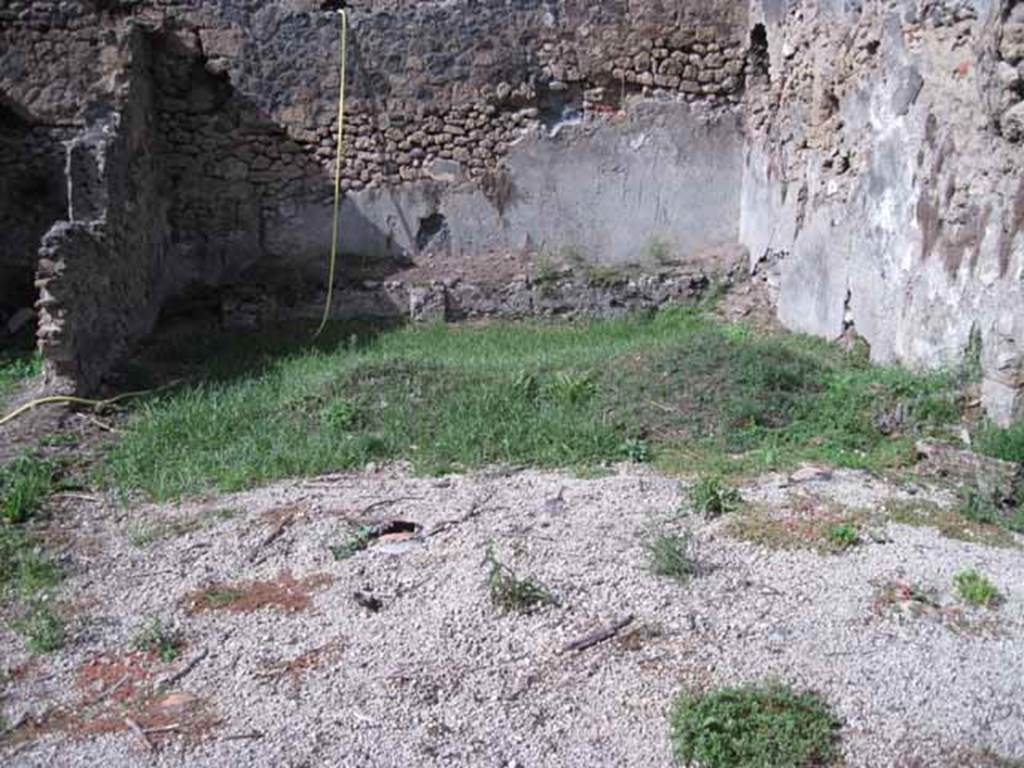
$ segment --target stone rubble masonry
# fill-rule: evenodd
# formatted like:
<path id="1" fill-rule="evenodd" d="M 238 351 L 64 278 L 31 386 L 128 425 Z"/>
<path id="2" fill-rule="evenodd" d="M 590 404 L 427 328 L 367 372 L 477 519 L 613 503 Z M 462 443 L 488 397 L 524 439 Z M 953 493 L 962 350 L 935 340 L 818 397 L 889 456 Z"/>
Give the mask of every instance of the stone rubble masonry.
<path id="1" fill-rule="evenodd" d="M 1024 148 L 1024 4 L 1015 0 L 608 0 L 352 0 L 339 311 L 450 315 L 577 312 L 644 300 L 584 290 L 546 306 L 532 278 L 545 263 L 655 272 L 670 261 L 687 274 L 737 242 L 749 249 L 750 270 L 764 273 L 777 293 L 779 317 L 792 328 L 834 338 L 856 334 L 868 341 L 874 360 L 951 368 L 980 353 L 984 406 L 1001 424 L 1024 415 Z M 38 262 L 40 337 L 53 379 L 86 390 L 155 323 L 161 307 L 216 288 L 228 322 L 242 325 L 305 312 L 322 292 L 324 255 L 329 244 L 336 113 L 338 17 L 318 0 L 8 0 L 0 11 L 0 225 L 10 234 L 0 246 L 0 315 L 20 304 L 27 272 Z"/>

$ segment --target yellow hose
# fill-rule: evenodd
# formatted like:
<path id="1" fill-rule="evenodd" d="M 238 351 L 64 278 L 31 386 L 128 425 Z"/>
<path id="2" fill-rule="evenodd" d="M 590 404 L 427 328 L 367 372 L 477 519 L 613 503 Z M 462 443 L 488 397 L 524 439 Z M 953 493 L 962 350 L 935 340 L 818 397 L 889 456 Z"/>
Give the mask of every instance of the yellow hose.
<path id="1" fill-rule="evenodd" d="M 348 24 L 347 13 L 343 10 L 339 10 L 340 24 L 339 63 L 339 74 L 340 80 L 338 106 L 336 151 L 334 182 L 334 202 L 332 236 L 327 293 L 323 316 L 315 337 L 319 336 L 324 330 L 329 319 L 332 301 L 338 252 L 341 194 L 341 171 L 342 167 L 346 89 L 347 49 Z"/>
<path id="2" fill-rule="evenodd" d="M 101 400 L 95 400 L 70 396 L 50 396 L 36 399 L 28 402 L 19 407 L 9 414 L 0 419 L 0 426 L 7 424 L 23 414 L 41 405 L 56 403 L 64 403 L 89 406 L 93 407 L 97 411 L 125 399 L 141 396 L 147 394 L 153 390 L 145 390 L 143 391 L 124 393 L 109 399 Z M 171 384 L 165 386 L 174 386 Z"/>

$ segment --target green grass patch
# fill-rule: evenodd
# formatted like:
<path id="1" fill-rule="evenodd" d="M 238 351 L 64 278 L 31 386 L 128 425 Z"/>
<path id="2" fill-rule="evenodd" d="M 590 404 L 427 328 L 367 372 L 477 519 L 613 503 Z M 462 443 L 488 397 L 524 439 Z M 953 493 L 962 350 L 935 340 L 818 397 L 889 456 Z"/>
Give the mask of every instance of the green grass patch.
<path id="1" fill-rule="evenodd" d="M 1000 527 L 1015 533 L 1024 534 L 1024 506 L 1016 506 L 1012 508 L 1005 508 L 996 503 L 991 497 L 975 488 L 965 488 L 961 494 L 961 502 L 959 513 L 964 519 L 975 523 Z"/>
<path id="2" fill-rule="evenodd" d="M 42 358 L 38 353 L 30 352 L 6 352 L 0 351 L 0 403 L 13 392 L 17 386 L 28 379 L 38 375 L 42 372 Z"/>
<path id="3" fill-rule="evenodd" d="M 836 743 L 840 722 L 825 701 L 812 693 L 794 691 L 780 684 L 723 689 L 700 695 L 684 694 L 676 700 L 671 716 L 671 727 L 674 752 L 679 765 L 703 768 L 811 768 L 836 764 L 838 757 Z"/>
<path id="4" fill-rule="evenodd" d="M 919 527 L 933 527 L 946 537 L 1002 548 L 1020 548 L 1020 542 L 1006 526 L 998 524 L 998 518 L 990 516 L 989 512 L 979 511 L 987 508 L 963 504 L 957 509 L 948 509 L 933 502 L 922 500 L 899 500 L 893 499 L 885 503 L 884 516 L 892 522 Z"/>
<path id="5" fill-rule="evenodd" d="M 22 526 L 0 524 L 0 593 L 12 597 L 29 597 L 56 586 L 61 581 L 60 570 L 56 565 L 45 553 L 40 542 Z"/>
<path id="6" fill-rule="evenodd" d="M 51 462 L 27 455 L 23 455 L 0 466 L 0 519 L 8 523 L 24 523 L 37 512 L 45 499 L 53 489 L 54 481 L 54 467 Z"/>
<path id="7" fill-rule="evenodd" d="M 26 648 L 33 653 L 51 653 L 58 650 L 64 646 L 67 636 L 65 619 L 44 599 L 40 598 L 30 602 L 24 614 L 12 622 L 12 628 L 24 637 Z"/>
<path id="8" fill-rule="evenodd" d="M 659 533 L 644 545 L 650 570 L 657 575 L 673 579 L 681 583 L 687 583 L 700 572 L 696 541 L 691 533 L 686 532 L 678 534 Z"/>
<path id="9" fill-rule="evenodd" d="M 1003 599 L 997 587 L 986 577 L 972 569 L 959 572 L 954 576 L 954 584 L 961 599 L 973 605 L 984 607 L 994 607 Z"/>
<path id="10" fill-rule="evenodd" d="M 135 403 L 121 439 L 101 466 L 102 481 L 120 489 L 141 489 L 160 501 L 210 489 L 233 491 L 284 477 L 313 475 L 391 459 L 407 459 L 421 473 L 444 473 L 492 463 L 584 468 L 618 460 L 652 461 L 664 471 L 725 473 L 786 468 L 807 460 L 878 469 L 912 462 L 914 437 L 939 432 L 956 417 L 954 384 L 950 376 L 916 376 L 897 368 L 878 368 L 827 343 L 795 335 L 763 335 L 741 326 L 720 324 L 693 310 L 668 310 L 655 315 L 606 320 L 422 326 L 350 333 L 342 326 L 312 343 L 305 328 L 301 335 L 226 339 L 162 350 L 163 360 L 206 376 L 204 381 Z M 903 414 L 899 429 L 879 426 L 888 411 Z M 199 350 L 210 363 L 203 369 Z"/>
<path id="11" fill-rule="evenodd" d="M 1004 460 L 1024 463 L 1024 422 L 1019 422 L 1008 428 L 1000 428 L 990 425 L 986 426 L 979 431 L 974 440 L 974 447 L 980 453 Z M 1020 500 L 1024 504 L 1024 499 Z"/>
<path id="12" fill-rule="evenodd" d="M 52 592 L 60 583 L 62 575 L 56 563 L 49 558 L 38 538 L 23 525 L 0 523 L 0 596 L 13 617 L 10 627 L 25 638 L 26 646 L 31 652 L 42 653 L 50 652 L 62 646 L 65 638 L 64 621 L 49 601 Z"/>

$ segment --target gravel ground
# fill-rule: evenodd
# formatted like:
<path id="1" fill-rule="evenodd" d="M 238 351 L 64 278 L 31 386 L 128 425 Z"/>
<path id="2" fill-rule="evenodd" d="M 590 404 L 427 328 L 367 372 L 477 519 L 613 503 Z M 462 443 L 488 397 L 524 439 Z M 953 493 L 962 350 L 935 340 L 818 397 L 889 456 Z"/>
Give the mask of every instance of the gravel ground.
<path id="1" fill-rule="evenodd" d="M 842 743 L 847 766 L 976 766 L 967 756 L 984 750 L 1024 759 L 1024 570 L 1019 549 L 997 549 L 945 538 L 933 529 L 885 525 L 844 555 L 825 555 L 813 550 L 774 551 L 727 536 L 729 520 L 706 522 L 684 513 L 687 488 L 678 481 L 629 468 L 599 480 L 531 471 L 424 479 L 392 467 L 284 484 L 232 496 L 129 509 L 97 500 L 67 499 L 62 514 L 71 577 L 62 590 L 74 615 L 72 641 L 62 653 L 33 662 L 16 636 L 0 633 L 0 650 L 9 673 L 0 707 L 6 721 L 23 725 L 0 749 L 4 766 L 61 766 L 671 766 L 667 712 L 680 690 L 774 678 L 823 693 L 843 719 Z M 891 496 L 950 502 L 938 491 L 895 485 L 860 472 L 767 475 L 742 491 L 748 500 L 783 517 L 809 496 L 856 508 L 877 508 Z M 527 615 L 504 614 L 490 604 L 483 556 L 492 539 L 499 559 L 550 587 L 561 603 Z M 642 544 L 652 530 L 688 529 L 696 535 L 705 573 L 685 586 L 649 573 Z M 197 591 L 214 584 L 272 580 L 287 587 L 283 605 L 246 612 L 195 609 Z M 351 525 L 366 519 L 415 521 L 429 536 L 376 542 L 347 560 L 336 561 L 328 547 L 345 542 Z M 967 566 L 985 572 L 1008 597 L 998 611 L 956 609 L 952 575 Z M 132 639 L 155 616 L 176 627 L 188 645 L 170 664 L 132 650 Z M 937 604 L 918 615 L 876 606 L 878 587 L 891 577 L 937 591 Z M 614 638 L 579 652 L 563 652 L 563 644 L 628 615 L 636 618 Z M 383 606 L 375 613 L 353 599 L 356 590 L 377 597 Z"/>

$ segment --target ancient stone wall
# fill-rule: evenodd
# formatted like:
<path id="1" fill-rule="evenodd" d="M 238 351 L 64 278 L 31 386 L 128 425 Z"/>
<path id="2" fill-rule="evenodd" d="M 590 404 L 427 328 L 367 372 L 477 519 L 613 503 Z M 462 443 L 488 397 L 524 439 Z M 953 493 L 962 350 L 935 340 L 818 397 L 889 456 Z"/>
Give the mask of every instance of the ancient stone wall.
<path id="1" fill-rule="evenodd" d="M 901 361 L 924 367 L 958 367 L 977 359 L 983 371 L 982 393 L 989 412 L 1002 422 L 1024 415 L 1024 216 L 1024 167 L 1018 117 L 1021 113 L 1024 4 L 933 1 L 924 2 L 869 2 L 848 7 L 832 2 L 757 3 L 751 19 L 765 39 L 766 71 L 749 81 L 748 136 L 740 231 L 754 263 L 778 270 L 780 318 L 790 327 L 831 337 L 856 333 L 868 342 L 875 361 Z"/>
<path id="2" fill-rule="evenodd" d="M 726 247 L 736 240 L 740 165 L 739 110 L 744 80 L 746 7 L 737 2 L 589 2 L 526 0 L 515 2 L 370 0 L 349 3 L 348 90 L 343 190 L 341 296 L 376 296 L 382 280 L 389 280 L 411 305 L 423 287 L 443 283 L 447 295 L 469 297 L 546 272 L 577 267 L 586 286 L 587 264 L 616 263 L 622 276 Z M 339 17 L 318 0 L 37 0 L 8 2 L 0 11 L 0 87 L 36 124 L 92 142 L 98 124 L 108 125 L 118 147 L 126 135 L 147 137 L 142 145 L 108 153 L 99 190 L 143 156 L 143 204 L 119 220 L 119 207 L 130 200 L 114 194 L 91 214 L 51 233 L 44 246 L 42 343 L 66 374 L 91 383 L 97 378 L 79 358 L 94 348 L 69 332 L 76 316 L 95 328 L 84 264 L 114 249 L 112 291 L 148 297 L 151 306 L 121 301 L 111 351 L 122 351 L 165 303 L 216 287 L 228 309 L 256 289 L 265 294 L 263 318 L 314 312 L 322 297 L 330 230 L 338 84 Z M 128 224 L 127 243 L 140 231 L 166 233 L 142 238 L 159 246 L 121 274 L 119 224 Z M 115 114 L 139 107 L 123 98 L 126 81 L 147 83 L 146 116 Z M 124 40 L 134 35 L 147 55 L 126 61 Z M 64 259 L 66 250 L 95 251 L 95 258 Z M 82 282 L 74 289 L 67 271 L 79 269 Z M 26 243 L 39 236 L 23 227 Z"/>
<path id="3" fill-rule="evenodd" d="M 630 301 L 646 306 L 699 285 L 698 270 L 729 272 L 737 242 L 749 248 L 751 268 L 768 274 L 778 291 L 779 317 L 790 327 L 832 337 L 859 335 L 877 360 L 946 367 L 978 359 L 985 405 L 1001 422 L 1022 414 L 1024 383 L 1021 145 L 1024 141 L 1023 5 L 1013 0 L 738 0 L 585 2 L 581 0 L 366 0 L 349 3 L 348 89 L 339 280 L 335 309 L 339 315 L 407 313 L 430 316 L 572 311 Z M 0 88 L 5 106 L 0 154 L 6 180 L 0 191 L 0 222 L 25 222 L 0 256 L 0 269 L 24 275 L 31 244 L 64 201 L 54 161 L 68 139 L 114 115 L 106 181 L 115 168 L 138 187 L 119 186 L 96 211 L 102 226 L 87 237 L 72 216 L 73 242 L 85 237 L 99 262 L 114 254 L 116 293 L 147 297 L 144 304 L 125 302 L 112 350 L 124 350 L 168 302 L 205 293 L 219 297 L 228 322 L 243 324 L 319 313 L 331 232 L 339 19 L 322 0 L 15 0 L 0 7 Z M 42 338 L 50 351 L 92 347 L 58 341 L 46 317 L 73 317 L 87 297 L 64 280 L 61 297 L 44 314 Z M 47 179 L 30 211 L 12 179 Z M 629 300 L 601 292 L 616 285 L 634 286 Z M 62 239 L 52 231 L 43 252 L 49 257 Z M 126 59 L 129 37 L 146 52 Z M 149 95 L 123 100 L 133 88 Z"/>
<path id="4" fill-rule="evenodd" d="M 88 114 L 85 128 L 66 144 L 68 199 L 66 219 L 57 223 L 43 236 L 37 272 L 40 347 L 44 354 L 46 380 L 53 389 L 92 391 L 114 363 L 120 361 L 135 343 L 153 329 L 163 302 L 161 289 L 168 234 L 163 176 L 157 144 L 159 136 L 153 122 L 154 101 L 148 40 L 142 29 L 127 29 L 118 46 L 122 63 L 120 80 L 105 110 L 97 106 Z"/>

